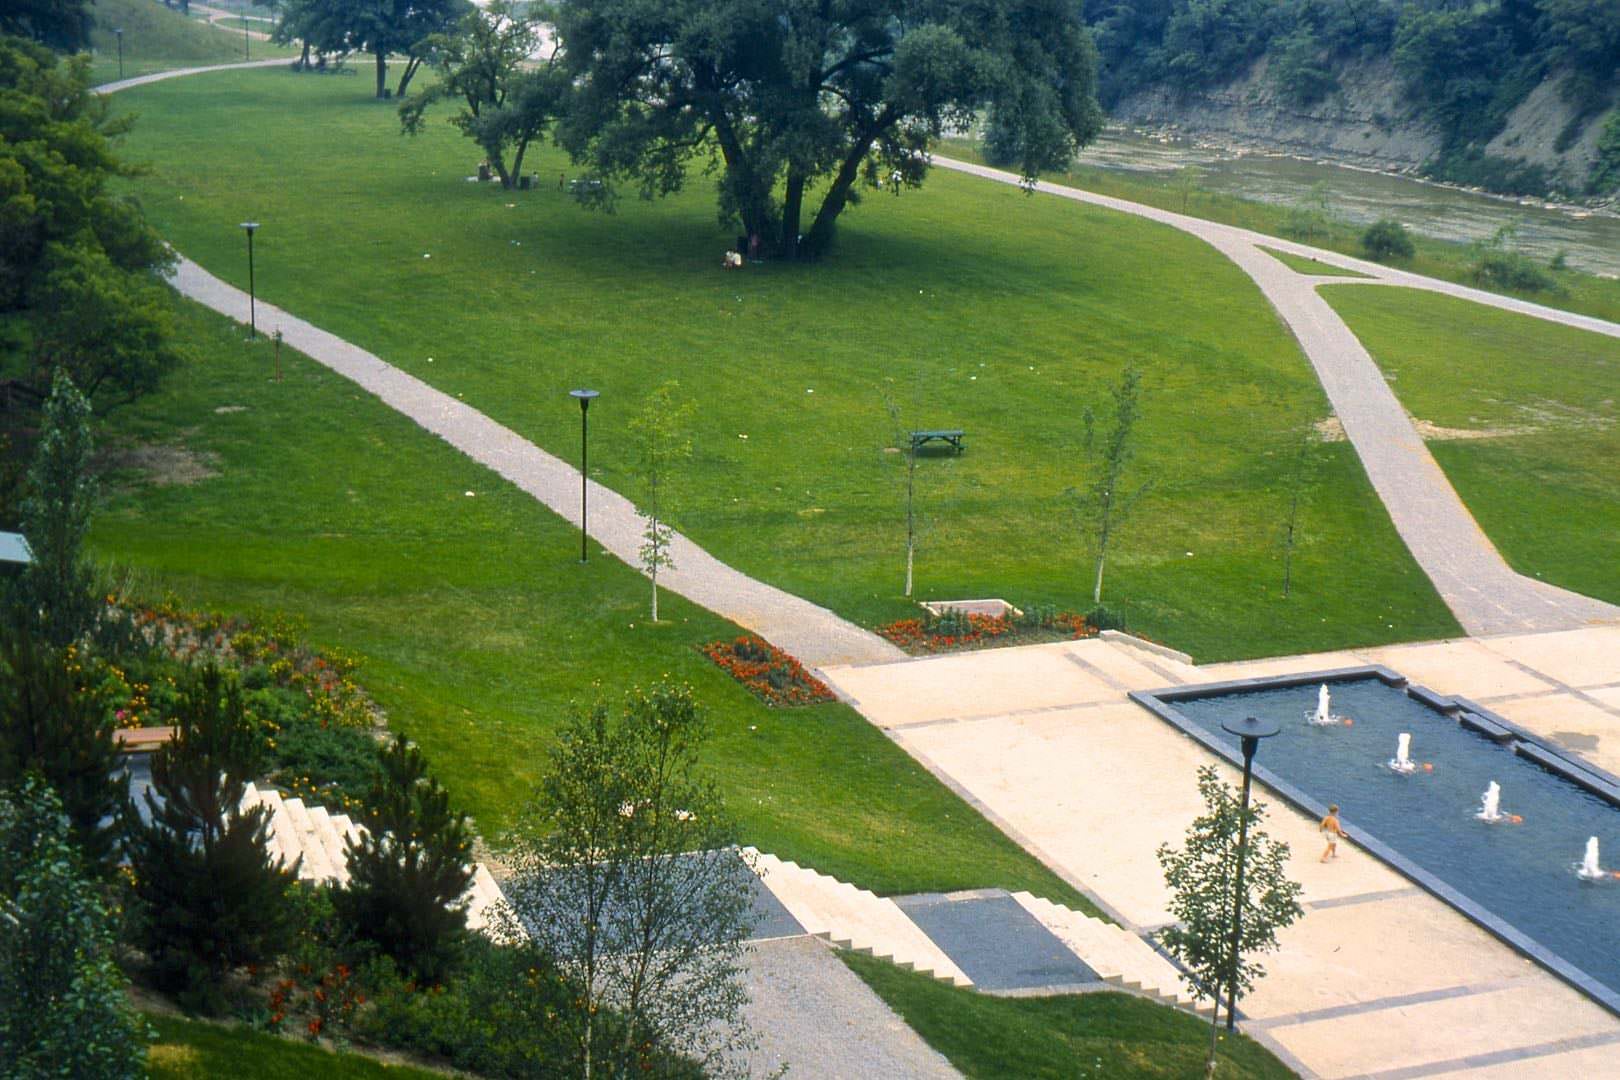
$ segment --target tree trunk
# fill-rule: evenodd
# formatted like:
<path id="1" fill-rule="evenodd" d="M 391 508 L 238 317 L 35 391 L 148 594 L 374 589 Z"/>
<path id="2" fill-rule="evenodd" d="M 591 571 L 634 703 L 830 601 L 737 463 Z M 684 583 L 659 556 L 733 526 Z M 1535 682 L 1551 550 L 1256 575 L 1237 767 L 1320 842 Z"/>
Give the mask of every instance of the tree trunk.
<path id="1" fill-rule="evenodd" d="M 403 98 L 406 94 L 409 85 L 423 62 L 419 56 L 410 56 L 395 93 L 395 98 Z"/>
<path id="2" fill-rule="evenodd" d="M 387 96 L 386 77 L 386 50 L 379 48 L 376 52 L 376 77 L 375 98 L 382 99 Z"/>
<path id="3" fill-rule="evenodd" d="M 798 253 L 798 237 L 801 229 L 803 196 L 806 183 L 806 179 L 802 172 L 793 169 L 788 175 L 783 204 L 780 250 L 790 257 L 796 257 Z"/>
<path id="4" fill-rule="evenodd" d="M 297 66 L 299 71 L 308 71 L 310 66 L 310 55 L 311 47 L 308 41 L 302 43 L 302 49 L 300 59 Z"/>
<path id="5" fill-rule="evenodd" d="M 871 147 L 873 135 L 864 135 L 858 138 L 843 162 L 820 207 L 799 253 L 802 258 L 818 258 L 830 245 L 837 218 L 847 204 L 850 191 L 858 175 L 860 165 Z"/>
<path id="6" fill-rule="evenodd" d="M 1218 983 L 1213 989 L 1213 1004 L 1211 1020 L 1210 1039 L 1205 1075 L 1208 1080 L 1213 1080 L 1216 1068 L 1219 1024 L 1219 1017 L 1221 1000 Z"/>

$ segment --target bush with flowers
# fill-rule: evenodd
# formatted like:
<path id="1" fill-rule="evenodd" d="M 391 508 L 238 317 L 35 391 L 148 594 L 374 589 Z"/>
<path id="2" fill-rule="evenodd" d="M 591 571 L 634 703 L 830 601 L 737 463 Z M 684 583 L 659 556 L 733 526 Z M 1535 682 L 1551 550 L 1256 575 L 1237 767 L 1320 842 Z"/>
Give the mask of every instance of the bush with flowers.
<path id="1" fill-rule="evenodd" d="M 876 628 L 878 634 L 913 655 L 994 646 L 1080 639 L 1095 636 L 1099 630 L 1098 621 L 1089 616 L 1037 605 L 1027 612 L 994 616 L 966 612 L 949 608 L 937 615 L 927 611 L 923 616 L 899 620 Z"/>
<path id="2" fill-rule="evenodd" d="M 703 647 L 704 654 L 770 706 L 795 706 L 835 700 L 828 687 L 809 673 L 797 659 L 757 637 L 745 634 L 732 640 L 713 642 Z"/>
<path id="3" fill-rule="evenodd" d="M 312 648 L 304 639 L 301 625 L 282 617 L 263 627 L 243 619 L 183 609 L 172 602 L 144 604 L 109 595 L 101 624 L 114 632 L 69 648 L 69 664 L 84 691 L 96 699 L 119 728 L 161 727 L 172 723 L 185 669 L 209 661 L 238 674 L 248 711 L 265 737 L 267 779 L 295 794 L 342 812 L 354 812 L 377 772 L 377 731 L 384 722 L 383 713 L 354 678 L 359 660 L 338 650 Z"/>

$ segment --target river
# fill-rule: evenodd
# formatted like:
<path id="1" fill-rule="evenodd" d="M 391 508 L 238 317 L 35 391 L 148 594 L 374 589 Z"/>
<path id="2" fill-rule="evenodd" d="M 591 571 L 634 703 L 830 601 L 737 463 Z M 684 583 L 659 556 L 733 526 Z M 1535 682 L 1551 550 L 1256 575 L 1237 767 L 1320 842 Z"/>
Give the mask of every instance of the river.
<path id="1" fill-rule="evenodd" d="M 1439 239 L 1466 242 L 1491 238 L 1503 225 L 1517 228 L 1514 247 L 1543 262 L 1564 251 L 1570 267 L 1606 276 L 1620 276 L 1620 215 L 1526 203 L 1447 187 L 1409 178 L 1261 151 L 1237 150 L 1189 140 L 1164 139 L 1110 129 L 1080 155 L 1079 165 L 1139 172 L 1169 172 L 1193 165 L 1205 170 L 1198 186 L 1206 191 L 1268 203 L 1288 205 L 1306 202 L 1320 185 L 1332 217 L 1364 225 L 1383 217 L 1394 217 L 1414 233 Z"/>

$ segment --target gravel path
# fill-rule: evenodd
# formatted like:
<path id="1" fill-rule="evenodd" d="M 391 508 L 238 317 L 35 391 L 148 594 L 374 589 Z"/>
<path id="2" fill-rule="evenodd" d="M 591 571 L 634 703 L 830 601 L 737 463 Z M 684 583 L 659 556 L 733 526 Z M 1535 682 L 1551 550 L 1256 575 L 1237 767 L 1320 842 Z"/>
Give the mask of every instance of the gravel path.
<path id="1" fill-rule="evenodd" d="M 943 1056 L 931 1048 L 819 939 L 803 936 L 751 945 L 744 979 L 752 998 L 746 1012 L 760 1043 L 748 1063 L 750 1076 L 769 1077 L 785 1065 L 788 1078 L 825 1078 L 829 1080 L 860 1078 L 943 1080 L 960 1076 Z"/>
<path id="2" fill-rule="evenodd" d="M 364 350 L 260 300 L 257 305 L 257 323 L 262 333 L 283 332 L 285 343 L 341 375 L 519 487 L 576 527 L 579 523 L 580 472 L 465 403 L 392 366 Z M 677 532 L 669 545 L 676 567 L 660 572 L 660 585 L 756 633 L 812 667 L 904 659 L 905 654 L 891 643 L 805 600 L 741 574 Z M 589 496 L 590 535 L 603 549 L 631 566 L 638 566 L 645 522 L 630 500 L 592 481 Z M 171 279 L 178 292 L 240 322 L 248 322 L 249 296 L 182 257 Z"/>
<path id="3" fill-rule="evenodd" d="M 1237 263 L 1257 284 L 1305 350 L 1372 483 L 1408 548 L 1469 635 L 1482 635 L 1575 628 L 1620 620 L 1620 608 L 1521 575 L 1508 566 L 1456 493 L 1369 354 L 1341 318 L 1315 291 L 1325 282 L 1400 285 L 1441 293 L 1619 338 L 1620 325 L 1421 276 L 1269 236 L 1043 181 L 1037 191 L 1151 219 L 1200 237 Z M 1296 272 L 1260 250 L 1260 245 L 1370 275 L 1366 278 L 1314 278 Z M 1003 183 L 1019 183 L 1015 174 L 950 159 L 934 158 L 935 165 Z"/>

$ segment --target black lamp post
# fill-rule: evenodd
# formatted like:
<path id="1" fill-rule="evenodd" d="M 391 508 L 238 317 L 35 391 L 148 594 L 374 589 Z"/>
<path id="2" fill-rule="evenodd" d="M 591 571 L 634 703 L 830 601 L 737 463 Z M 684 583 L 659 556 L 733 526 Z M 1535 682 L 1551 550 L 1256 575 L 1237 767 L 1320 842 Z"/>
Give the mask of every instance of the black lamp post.
<path id="1" fill-rule="evenodd" d="M 581 524 L 581 563 L 587 563 L 587 534 L 588 448 L 588 408 L 591 401 L 599 396 L 599 392 L 591 389 L 574 389 L 569 394 L 578 401 L 581 412 Z"/>
<path id="2" fill-rule="evenodd" d="M 114 31 L 117 42 L 119 79 L 122 80 L 124 76 L 123 55 L 123 39 L 124 29 L 115 27 Z"/>
<path id="3" fill-rule="evenodd" d="M 244 36 L 244 59 L 250 59 L 250 41 L 248 21 L 245 12 L 242 16 Z"/>
<path id="4" fill-rule="evenodd" d="M 1226 1026 L 1229 1033 L 1235 1030 L 1235 1010 L 1244 889 L 1247 830 L 1253 760 L 1260 740 L 1278 734 L 1281 727 L 1273 721 L 1250 717 L 1240 721 L 1223 721 L 1222 729 L 1240 738 L 1244 762 L 1237 866 L 1233 905 L 1231 953 L 1231 968 L 1227 980 L 1228 1001 Z"/>
<path id="5" fill-rule="evenodd" d="M 256 337 L 256 302 L 254 272 L 254 246 L 253 241 L 254 233 L 260 224 L 255 221 L 247 221 L 240 224 L 246 233 L 250 276 L 250 340 Z"/>

